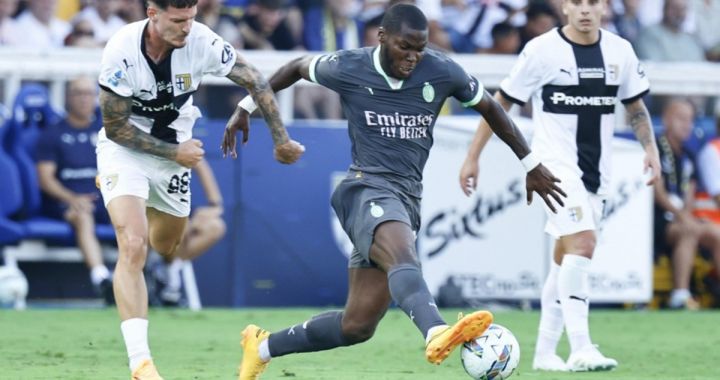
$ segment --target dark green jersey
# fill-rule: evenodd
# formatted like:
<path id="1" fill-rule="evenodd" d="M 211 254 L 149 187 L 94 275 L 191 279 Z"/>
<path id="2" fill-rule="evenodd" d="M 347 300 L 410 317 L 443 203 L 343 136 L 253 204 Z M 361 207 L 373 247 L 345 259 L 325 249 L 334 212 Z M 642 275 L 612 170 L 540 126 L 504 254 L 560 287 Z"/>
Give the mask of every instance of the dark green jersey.
<path id="1" fill-rule="evenodd" d="M 310 76 L 313 81 L 335 91 L 340 94 L 344 113 L 348 120 L 348 130 L 352 145 L 352 169 L 380 175 L 399 185 L 402 191 L 419 198 L 422 190 L 422 173 L 433 141 L 432 132 L 439 112 L 446 98 L 453 96 L 467 107 L 475 105 L 482 99 L 484 88 L 475 78 L 469 75 L 455 62 L 440 52 L 428 49 L 408 79 L 400 80 L 389 77 L 380 66 L 380 47 L 344 50 L 315 57 L 310 66 Z"/>

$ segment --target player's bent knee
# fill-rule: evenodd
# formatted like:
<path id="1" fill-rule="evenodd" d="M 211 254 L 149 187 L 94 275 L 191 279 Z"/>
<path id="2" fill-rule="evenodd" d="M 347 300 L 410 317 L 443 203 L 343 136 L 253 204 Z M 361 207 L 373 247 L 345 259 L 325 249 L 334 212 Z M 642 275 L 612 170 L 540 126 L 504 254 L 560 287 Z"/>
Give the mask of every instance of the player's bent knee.
<path id="1" fill-rule="evenodd" d="M 351 322 L 347 322 L 343 321 L 343 327 L 342 325 L 343 335 L 349 345 L 356 344 L 364 342 L 370 339 L 374 334 L 375 330 L 377 326 L 377 323 Z"/>

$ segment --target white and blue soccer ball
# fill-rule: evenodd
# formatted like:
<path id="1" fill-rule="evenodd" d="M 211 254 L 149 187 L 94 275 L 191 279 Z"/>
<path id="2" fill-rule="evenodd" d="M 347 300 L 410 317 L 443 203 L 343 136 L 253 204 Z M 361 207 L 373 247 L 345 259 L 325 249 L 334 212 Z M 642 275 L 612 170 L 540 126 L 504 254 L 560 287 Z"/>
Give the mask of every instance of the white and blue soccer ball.
<path id="1" fill-rule="evenodd" d="M 462 364 L 466 372 L 475 380 L 503 380 L 509 378 L 518 366 L 520 358 L 520 347 L 518 341 L 508 329 L 498 324 L 491 324 L 485 332 L 479 337 L 471 341 L 464 344 L 461 351 L 461 356 Z"/>
<path id="2" fill-rule="evenodd" d="M 11 266 L 0 266 L 0 306 L 10 306 L 19 309 L 23 309 L 25 306 L 25 302 L 28 291 L 28 282 L 25 276 L 17 267 Z"/>

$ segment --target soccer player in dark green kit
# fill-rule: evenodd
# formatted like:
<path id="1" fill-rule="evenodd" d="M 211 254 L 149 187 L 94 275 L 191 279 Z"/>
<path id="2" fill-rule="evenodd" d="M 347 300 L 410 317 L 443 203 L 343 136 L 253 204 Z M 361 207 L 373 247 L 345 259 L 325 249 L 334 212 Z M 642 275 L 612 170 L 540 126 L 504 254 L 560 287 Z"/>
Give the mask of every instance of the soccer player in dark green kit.
<path id="1" fill-rule="evenodd" d="M 310 80 L 338 92 L 349 124 L 348 130 L 352 144 L 352 163 L 347 176 L 336 189 L 332 197 L 332 206 L 355 248 L 349 260 L 349 292 L 344 311 L 326 312 L 284 330 L 272 334 L 252 324 L 243 331 L 243 359 L 240 369 L 240 380 L 258 379 L 271 358 L 293 353 L 320 351 L 367 341 L 393 301 L 407 314 L 426 340 L 426 360 L 438 365 L 459 345 L 482 334 L 492 321 L 492 314 L 484 310 L 466 315 L 451 327 L 443 320 L 423 279 L 415 245 L 415 233 L 420 229 L 420 204 L 422 189 L 422 174 L 433 140 L 432 130 L 438 114 L 446 98 L 453 97 L 482 114 L 501 138 L 525 164 L 527 171 L 526 186 L 529 202 L 536 191 L 549 206 L 562 203 L 563 192 L 557 185 L 557 179 L 531 155 L 529 147 L 519 131 L 478 80 L 468 74 L 456 63 L 442 53 L 426 48 L 428 33 L 427 19 L 416 6 L 399 3 L 386 11 L 379 33 L 380 46 L 340 51 L 333 53 L 298 58 L 281 67 L 269 80 L 275 93 L 302 79 Z M 222 147 L 225 154 L 235 155 L 236 132 L 247 127 L 248 111 L 253 112 L 253 103 L 246 97 L 230 120 L 239 119 L 243 128 L 227 128 Z"/>

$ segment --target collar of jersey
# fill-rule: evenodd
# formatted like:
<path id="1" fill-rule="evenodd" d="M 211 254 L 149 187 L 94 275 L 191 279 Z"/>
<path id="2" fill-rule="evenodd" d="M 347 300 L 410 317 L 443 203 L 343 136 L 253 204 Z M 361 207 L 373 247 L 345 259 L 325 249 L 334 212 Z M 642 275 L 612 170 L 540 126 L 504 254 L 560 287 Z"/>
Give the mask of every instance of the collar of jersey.
<path id="1" fill-rule="evenodd" d="M 402 86 L 404 81 L 389 77 L 384 71 L 381 65 L 380 60 L 380 46 L 377 46 L 373 52 L 373 60 L 374 66 L 376 70 L 386 81 L 391 89 L 395 90 L 399 90 Z"/>

